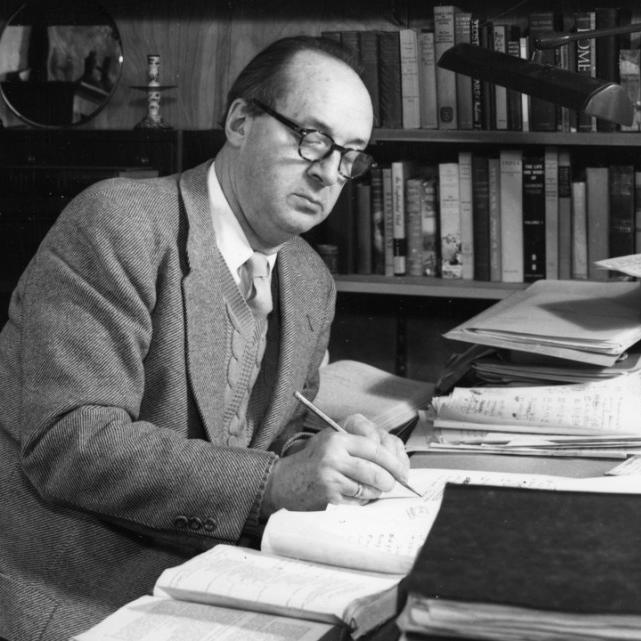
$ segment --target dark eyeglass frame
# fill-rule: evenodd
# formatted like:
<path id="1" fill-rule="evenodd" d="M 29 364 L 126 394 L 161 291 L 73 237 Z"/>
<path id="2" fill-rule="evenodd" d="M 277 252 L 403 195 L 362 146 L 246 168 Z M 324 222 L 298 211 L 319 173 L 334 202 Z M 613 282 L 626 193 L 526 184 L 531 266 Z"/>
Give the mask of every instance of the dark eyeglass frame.
<path id="1" fill-rule="evenodd" d="M 343 146 L 336 143 L 333 138 L 326 133 L 313 128 L 304 128 L 263 103 L 256 99 L 251 99 L 250 102 L 264 112 L 274 118 L 297 134 L 299 136 L 298 147 L 298 154 L 306 161 L 311 163 L 323 160 L 331 155 L 335 149 L 340 152 L 339 173 L 345 180 L 352 180 L 360 177 L 367 173 L 375 163 L 374 158 L 362 150 Z M 303 141 L 306 136 L 313 133 L 320 134 L 329 140 L 331 144 L 326 153 L 318 159 L 310 159 L 305 157 L 302 152 L 301 147 Z M 341 169 L 344 157 L 347 152 L 354 152 L 368 162 L 367 166 L 360 172 L 355 175 L 346 175 Z"/>

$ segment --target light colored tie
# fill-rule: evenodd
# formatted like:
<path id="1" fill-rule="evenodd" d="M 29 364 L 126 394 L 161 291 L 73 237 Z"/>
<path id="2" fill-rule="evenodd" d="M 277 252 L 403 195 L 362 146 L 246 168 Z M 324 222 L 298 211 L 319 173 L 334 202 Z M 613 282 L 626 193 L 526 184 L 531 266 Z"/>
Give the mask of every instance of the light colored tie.
<path id="1" fill-rule="evenodd" d="M 246 299 L 255 316 L 267 316 L 272 310 L 272 300 L 269 273 L 270 275 L 270 266 L 264 253 L 254 252 L 250 258 L 243 265 L 247 275 L 247 290 Z"/>

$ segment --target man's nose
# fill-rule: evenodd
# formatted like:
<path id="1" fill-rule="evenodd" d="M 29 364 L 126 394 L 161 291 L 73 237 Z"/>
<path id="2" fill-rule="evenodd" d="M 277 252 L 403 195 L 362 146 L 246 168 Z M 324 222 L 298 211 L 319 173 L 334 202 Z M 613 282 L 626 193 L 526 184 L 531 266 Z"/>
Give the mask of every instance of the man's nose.
<path id="1" fill-rule="evenodd" d="M 339 168 L 341 161 L 341 154 L 338 149 L 334 149 L 326 157 L 311 163 L 308 172 L 318 180 L 325 186 L 329 186 L 340 182 L 341 183 L 345 181 L 339 172 Z"/>

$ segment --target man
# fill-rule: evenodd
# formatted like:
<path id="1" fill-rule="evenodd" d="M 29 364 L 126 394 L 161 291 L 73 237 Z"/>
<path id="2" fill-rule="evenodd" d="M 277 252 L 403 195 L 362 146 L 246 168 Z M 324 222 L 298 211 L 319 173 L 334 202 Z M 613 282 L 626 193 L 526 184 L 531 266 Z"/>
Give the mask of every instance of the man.
<path id="1" fill-rule="evenodd" d="M 150 591 L 161 570 L 217 543 L 246 541 L 275 509 L 322 509 L 329 502 L 368 500 L 407 476 L 408 462 L 399 440 L 378 431 L 361 416 L 349 418 L 346 435 L 327 430 L 308 438 L 298 437 L 303 409 L 293 395 L 296 390 L 313 399 L 318 387 L 318 368 L 326 351 L 335 298 L 334 283 L 319 257 L 298 237 L 328 216 L 346 180 L 367 168 L 369 160 L 364 153 L 372 128 L 372 108 L 367 90 L 338 45 L 311 37 L 277 41 L 248 64 L 230 91 L 225 126 L 227 142 L 214 161 L 175 176 L 139 181 L 119 179 L 101 182 L 82 193 L 64 210 L 22 277 L 12 297 L 9 320 L 0 337 L 0 638 L 60 640 L 92 625 L 124 603 Z M 254 283 L 244 262 L 260 262 L 264 271 Z"/>

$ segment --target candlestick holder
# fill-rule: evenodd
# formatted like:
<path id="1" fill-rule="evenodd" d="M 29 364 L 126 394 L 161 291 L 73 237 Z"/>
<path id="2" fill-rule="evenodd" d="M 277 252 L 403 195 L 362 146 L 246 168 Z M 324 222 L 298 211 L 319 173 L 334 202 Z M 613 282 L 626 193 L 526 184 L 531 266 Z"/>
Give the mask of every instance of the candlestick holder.
<path id="1" fill-rule="evenodd" d="M 156 54 L 149 54 L 147 57 L 147 72 L 148 84 L 129 86 L 133 89 L 147 92 L 147 113 L 143 119 L 135 125 L 135 129 L 145 128 L 166 129 L 172 129 L 171 125 L 167 124 L 162 117 L 160 113 L 161 93 L 163 91 L 176 88 L 178 85 L 161 85 L 159 81 L 160 72 L 160 56 Z"/>

